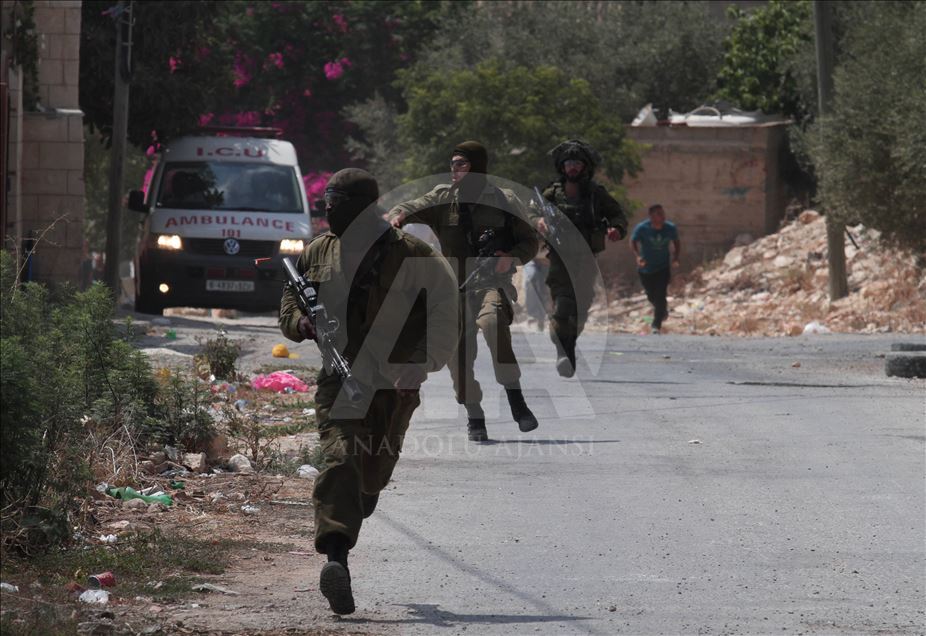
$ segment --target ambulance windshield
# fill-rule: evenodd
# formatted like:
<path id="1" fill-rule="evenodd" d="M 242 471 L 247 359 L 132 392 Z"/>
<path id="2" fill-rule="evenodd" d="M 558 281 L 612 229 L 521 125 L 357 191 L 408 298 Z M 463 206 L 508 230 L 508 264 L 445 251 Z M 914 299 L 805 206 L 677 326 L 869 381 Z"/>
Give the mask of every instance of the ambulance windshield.
<path id="1" fill-rule="evenodd" d="M 303 213 L 303 209 L 294 167 L 236 162 L 205 161 L 200 162 L 172 162 L 166 164 L 161 177 L 156 204 L 156 208 L 191 209 L 205 209 L 235 211 L 261 211 L 283 213 Z"/>

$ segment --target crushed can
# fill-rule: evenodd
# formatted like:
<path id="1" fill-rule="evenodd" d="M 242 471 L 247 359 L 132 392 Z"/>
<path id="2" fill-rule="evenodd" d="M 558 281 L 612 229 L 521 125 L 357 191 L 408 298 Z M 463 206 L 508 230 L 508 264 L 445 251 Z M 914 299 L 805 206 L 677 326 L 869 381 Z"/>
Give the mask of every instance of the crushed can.
<path id="1" fill-rule="evenodd" d="M 114 574 L 109 571 L 89 576 L 88 581 L 91 587 L 99 589 L 100 588 L 113 587 L 116 583 Z"/>

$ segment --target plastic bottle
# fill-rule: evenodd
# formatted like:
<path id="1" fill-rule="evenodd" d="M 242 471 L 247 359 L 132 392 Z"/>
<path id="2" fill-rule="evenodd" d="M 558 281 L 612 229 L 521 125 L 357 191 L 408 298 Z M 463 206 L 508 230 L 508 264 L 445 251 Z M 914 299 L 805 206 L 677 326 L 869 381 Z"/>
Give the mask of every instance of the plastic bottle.
<path id="1" fill-rule="evenodd" d="M 111 488 L 107 490 L 107 494 L 118 499 L 126 500 L 135 499 L 140 499 L 147 503 L 160 503 L 166 506 L 172 505 L 173 501 L 171 497 L 165 494 L 157 495 L 142 495 L 134 489 L 130 487 L 123 487 L 121 488 Z"/>

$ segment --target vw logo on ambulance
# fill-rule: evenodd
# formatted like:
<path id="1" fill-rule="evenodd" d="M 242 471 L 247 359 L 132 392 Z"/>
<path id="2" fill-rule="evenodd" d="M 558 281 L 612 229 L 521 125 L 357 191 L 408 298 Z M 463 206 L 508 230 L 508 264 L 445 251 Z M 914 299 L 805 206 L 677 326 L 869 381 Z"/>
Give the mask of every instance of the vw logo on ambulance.
<path id="1" fill-rule="evenodd" d="M 224 242 L 223 248 L 226 254 L 231 255 L 236 255 L 240 250 L 240 244 L 236 239 L 232 238 L 227 238 Z"/>

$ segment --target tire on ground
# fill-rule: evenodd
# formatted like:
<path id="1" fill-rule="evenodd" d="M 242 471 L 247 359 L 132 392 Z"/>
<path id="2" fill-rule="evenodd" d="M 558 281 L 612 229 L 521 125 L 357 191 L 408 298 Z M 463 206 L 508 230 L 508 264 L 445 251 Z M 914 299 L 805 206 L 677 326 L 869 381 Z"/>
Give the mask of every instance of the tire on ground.
<path id="1" fill-rule="evenodd" d="M 926 378 L 926 355 L 913 355 L 909 356 L 894 356 L 887 359 L 885 365 L 885 371 L 887 376 L 891 376 L 909 378 Z"/>
<path id="2" fill-rule="evenodd" d="M 926 343 L 893 343 L 891 346 L 891 351 L 896 352 L 926 352 Z"/>

